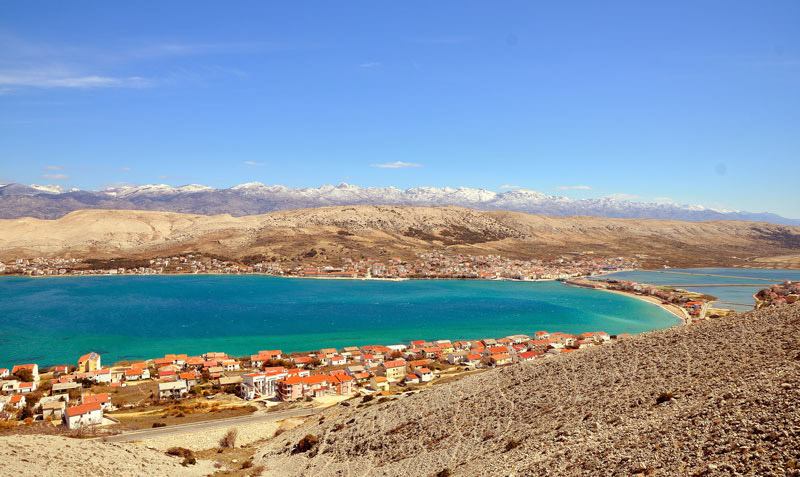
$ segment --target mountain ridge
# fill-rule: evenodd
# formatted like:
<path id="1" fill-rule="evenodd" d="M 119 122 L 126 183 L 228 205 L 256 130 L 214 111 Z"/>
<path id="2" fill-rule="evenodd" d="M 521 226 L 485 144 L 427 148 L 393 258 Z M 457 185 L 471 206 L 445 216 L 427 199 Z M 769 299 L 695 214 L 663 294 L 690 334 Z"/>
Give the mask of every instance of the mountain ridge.
<path id="1" fill-rule="evenodd" d="M 573 199 L 524 189 L 500 192 L 462 187 L 416 187 L 403 190 L 393 187 L 361 187 L 342 182 L 337 185 L 325 185 L 315 188 L 290 188 L 279 185 L 268 186 L 258 182 L 251 182 L 224 189 L 220 189 L 198 184 L 189 184 L 177 187 L 161 184 L 116 187 L 98 191 L 64 190 L 56 186 L 9 184 L 0 186 L 0 218 L 9 219 L 27 217 L 54 219 L 76 210 L 91 209 L 150 210 L 210 215 L 228 213 L 234 216 L 256 215 L 277 211 L 333 206 L 375 205 L 392 206 L 457 206 L 480 210 L 506 210 L 558 217 L 581 216 L 613 218 L 664 219 L 690 221 L 726 220 L 742 220 L 768 222 L 784 225 L 800 225 L 800 220 L 783 217 L 776 214 L 714 209 L 698 205 L 681 205 L 674 203 L 637 202 L 606 197 L 594 199 Z"/>
<path id="2" fill-rule="evenodd" d="M 504 210 L 484 211 L 458 207 L 333 206 L 320 208 L 280 211 L 251 216 L 209 215 L 139 210 L 77 210 L 55 220 L 28 218 L 0 220 L 0 259 L 46 256 L 66 256 L 80 258 L 149 257 L 191 252 L 209 253 L 234 259 L 256 256 L 300 264 L 331 264 L 343 257 L 415 257 L 417 253 L 446 249 L 452 252 L 479 255 L 497 254 L 511 258 L 555 258 L 571 251 L 589 251 L 606 256 L 648 256 L 643 261 L 647 267 L 709 266 L 800 267 L 800 227 L 743 221 L 719 221 L 693 222 L 647 219 L 611 219 L 592 217 L 551 217 Z"/>

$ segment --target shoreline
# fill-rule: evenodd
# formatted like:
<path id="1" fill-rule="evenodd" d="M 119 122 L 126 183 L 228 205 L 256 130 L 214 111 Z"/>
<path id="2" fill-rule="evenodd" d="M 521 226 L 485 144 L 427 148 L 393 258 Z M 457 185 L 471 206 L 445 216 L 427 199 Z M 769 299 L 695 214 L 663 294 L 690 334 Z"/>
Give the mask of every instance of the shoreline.
<path id="1" fill-rule="evenodd" d="M 603 291 L 638 299 L 655 305 L 672 314 L 682 321 L 682 324 L 686 325 L 690 323 L 690 318 L 687 312 L 682 308 L 676 305 L 671 304 L 667 305 L 663 304 L 658 298 L 643 295 L 639 295 L 618 290 L 611 290 L 603 288 L 595 288 L 594 290 Z M 570 285 L 574 287 L 578 285 Z"/>

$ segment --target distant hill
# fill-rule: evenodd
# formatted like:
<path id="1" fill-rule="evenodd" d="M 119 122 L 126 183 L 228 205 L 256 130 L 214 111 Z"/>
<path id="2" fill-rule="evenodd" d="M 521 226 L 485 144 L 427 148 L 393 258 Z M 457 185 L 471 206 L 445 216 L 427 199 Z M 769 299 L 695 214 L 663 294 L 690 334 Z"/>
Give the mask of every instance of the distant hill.
<path id="1" fill-rule="evenodd" d="M 416 253 L 446 248 L 453 252 L 481 255 L 497 254 L 512 258 L 555 258 L 570 251 L 590 252 L 606 256 L 639 256 L 646 267 L 681 266 L 737 266 L 800 267 L 800 228 L 766 223 L 735 221 L 690 222 L 666 220 L 616 219 L 589 217 L 548 217 L 508 211 L 487 211 L 450 207 L 341 206 L 275 212 L 254 216 L 205 215 L 133 210 L 86 210 L 73 212 L 54 221 L 28 218 L 0 220 L 0 259 L 42 256 L 67 256 L 88 258 L 147 257 L 196 251 L 236 259 L 244 257 L 259 260 L 276 257 L 288 262 L 330 264 L 342 257 L 413 257 Z"/>
<path id="2" fill-rule="evenodd" d="M 281 186 L 267 186 L 256 182 L 236 186 L 228 189 L 218 189 L 195 184 L 178 187 L 163 185 L 150 185 L 114 188 L 101 191 L 62 190 L 56 186 L 26 186 L 19 184 L 0 185 L 0 218 L 29 217 L 55 219 L 75 210 L 100 209 L 154 210 L 210 215 L 223 214 L 238 216 L 269 213 L 274 211 L 333 206 L 358 205 L 433 206 L 456 206 L 482 210 L 507 210 L 558 217 L 579 216 L 681 220 L 688 221 L 731 220 L 759 221 L 787 225 L 800 225 L 800 220 L 786 218 L 770 213 L 753 213 L 738 211 L 722 211 L 695 205 L 627 201 L 608 198 L 592 199 L 575 199 L 547 195 L 534 191 L 520 190 L 498 193 L 481 189 L 420 187 L 403 190 L 392 187 L 378 188 L 364 188 L 344 183 L 313 188 L 294 189 Z"/>
<path id="3" fill-rule="evenodd" d="M 800 341 L 800 304 L 766 309 L 648 333 L 620 342 L 469 376 L 396 399 L 351 400 L 348 407 L 337 405 L 303 425 L 273 438 L 257 453 L 256 465 L 263 465 L 267 476 L 429 476 L 666 475 L 795 475 L 800 444 Z M 319 442 L 307 451 L 294 449 L 305 435 L 311 435 Z"/>

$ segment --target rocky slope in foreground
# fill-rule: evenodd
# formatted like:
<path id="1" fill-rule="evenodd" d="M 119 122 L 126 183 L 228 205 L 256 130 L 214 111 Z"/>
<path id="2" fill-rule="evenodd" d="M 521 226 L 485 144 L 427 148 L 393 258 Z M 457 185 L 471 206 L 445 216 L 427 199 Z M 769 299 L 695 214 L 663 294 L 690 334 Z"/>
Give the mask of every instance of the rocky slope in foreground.
<path id="1" fill-rule="evenodd" d="M 22 435 L 0 437 L 0 476 L 36 477 L 46 475 L 106 477 L 138 477 L 143 475 L 181 477 L 209 475 L 215 471 L 210 462 L 205 461 L 192 466 L 185 467 L 181 465 L 182 458 L 169 456 L 159 451 L 131 444 L 113 444 L 92 440 L 82 440 L 63 437 Z"/>
<path id="2" fill-rule="evenodd" d="M 337 406 L 310 423 L 279 436 L 257 454 L 268 475 L 292 476 L 311 475 L 434 475 L 447 469 L 454 475 L 690 475 L 746 473 L 756 475 L 800 475 L 800 421 L 800 305 L 745 313 L 692 326 L 652 332 L 615 344 L 475 375 L 403 398 L 362 408 Z M 311 434 L 320 440 L 311 451 L 291 453 L 301 437 Z"/>

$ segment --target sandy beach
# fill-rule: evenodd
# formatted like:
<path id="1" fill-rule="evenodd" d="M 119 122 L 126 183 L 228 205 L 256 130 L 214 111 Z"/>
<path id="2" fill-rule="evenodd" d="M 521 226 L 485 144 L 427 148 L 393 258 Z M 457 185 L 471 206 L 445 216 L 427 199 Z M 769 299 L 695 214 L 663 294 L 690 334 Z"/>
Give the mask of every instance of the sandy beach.
<path id="1" fill-rule="evenodd" d="M 617 290 L 612 290 L 601 288 L 595 288 L 598 290 L 613 293 L 639 299 L 653 304 L 671 313 L 680 319 L 687 325 L 689 322 L 689 316 L 687 311 L 681 307 L 672 304 L 666 305 L 659 299 L 654 297 L 643 295 L 639 295 Z"/>

